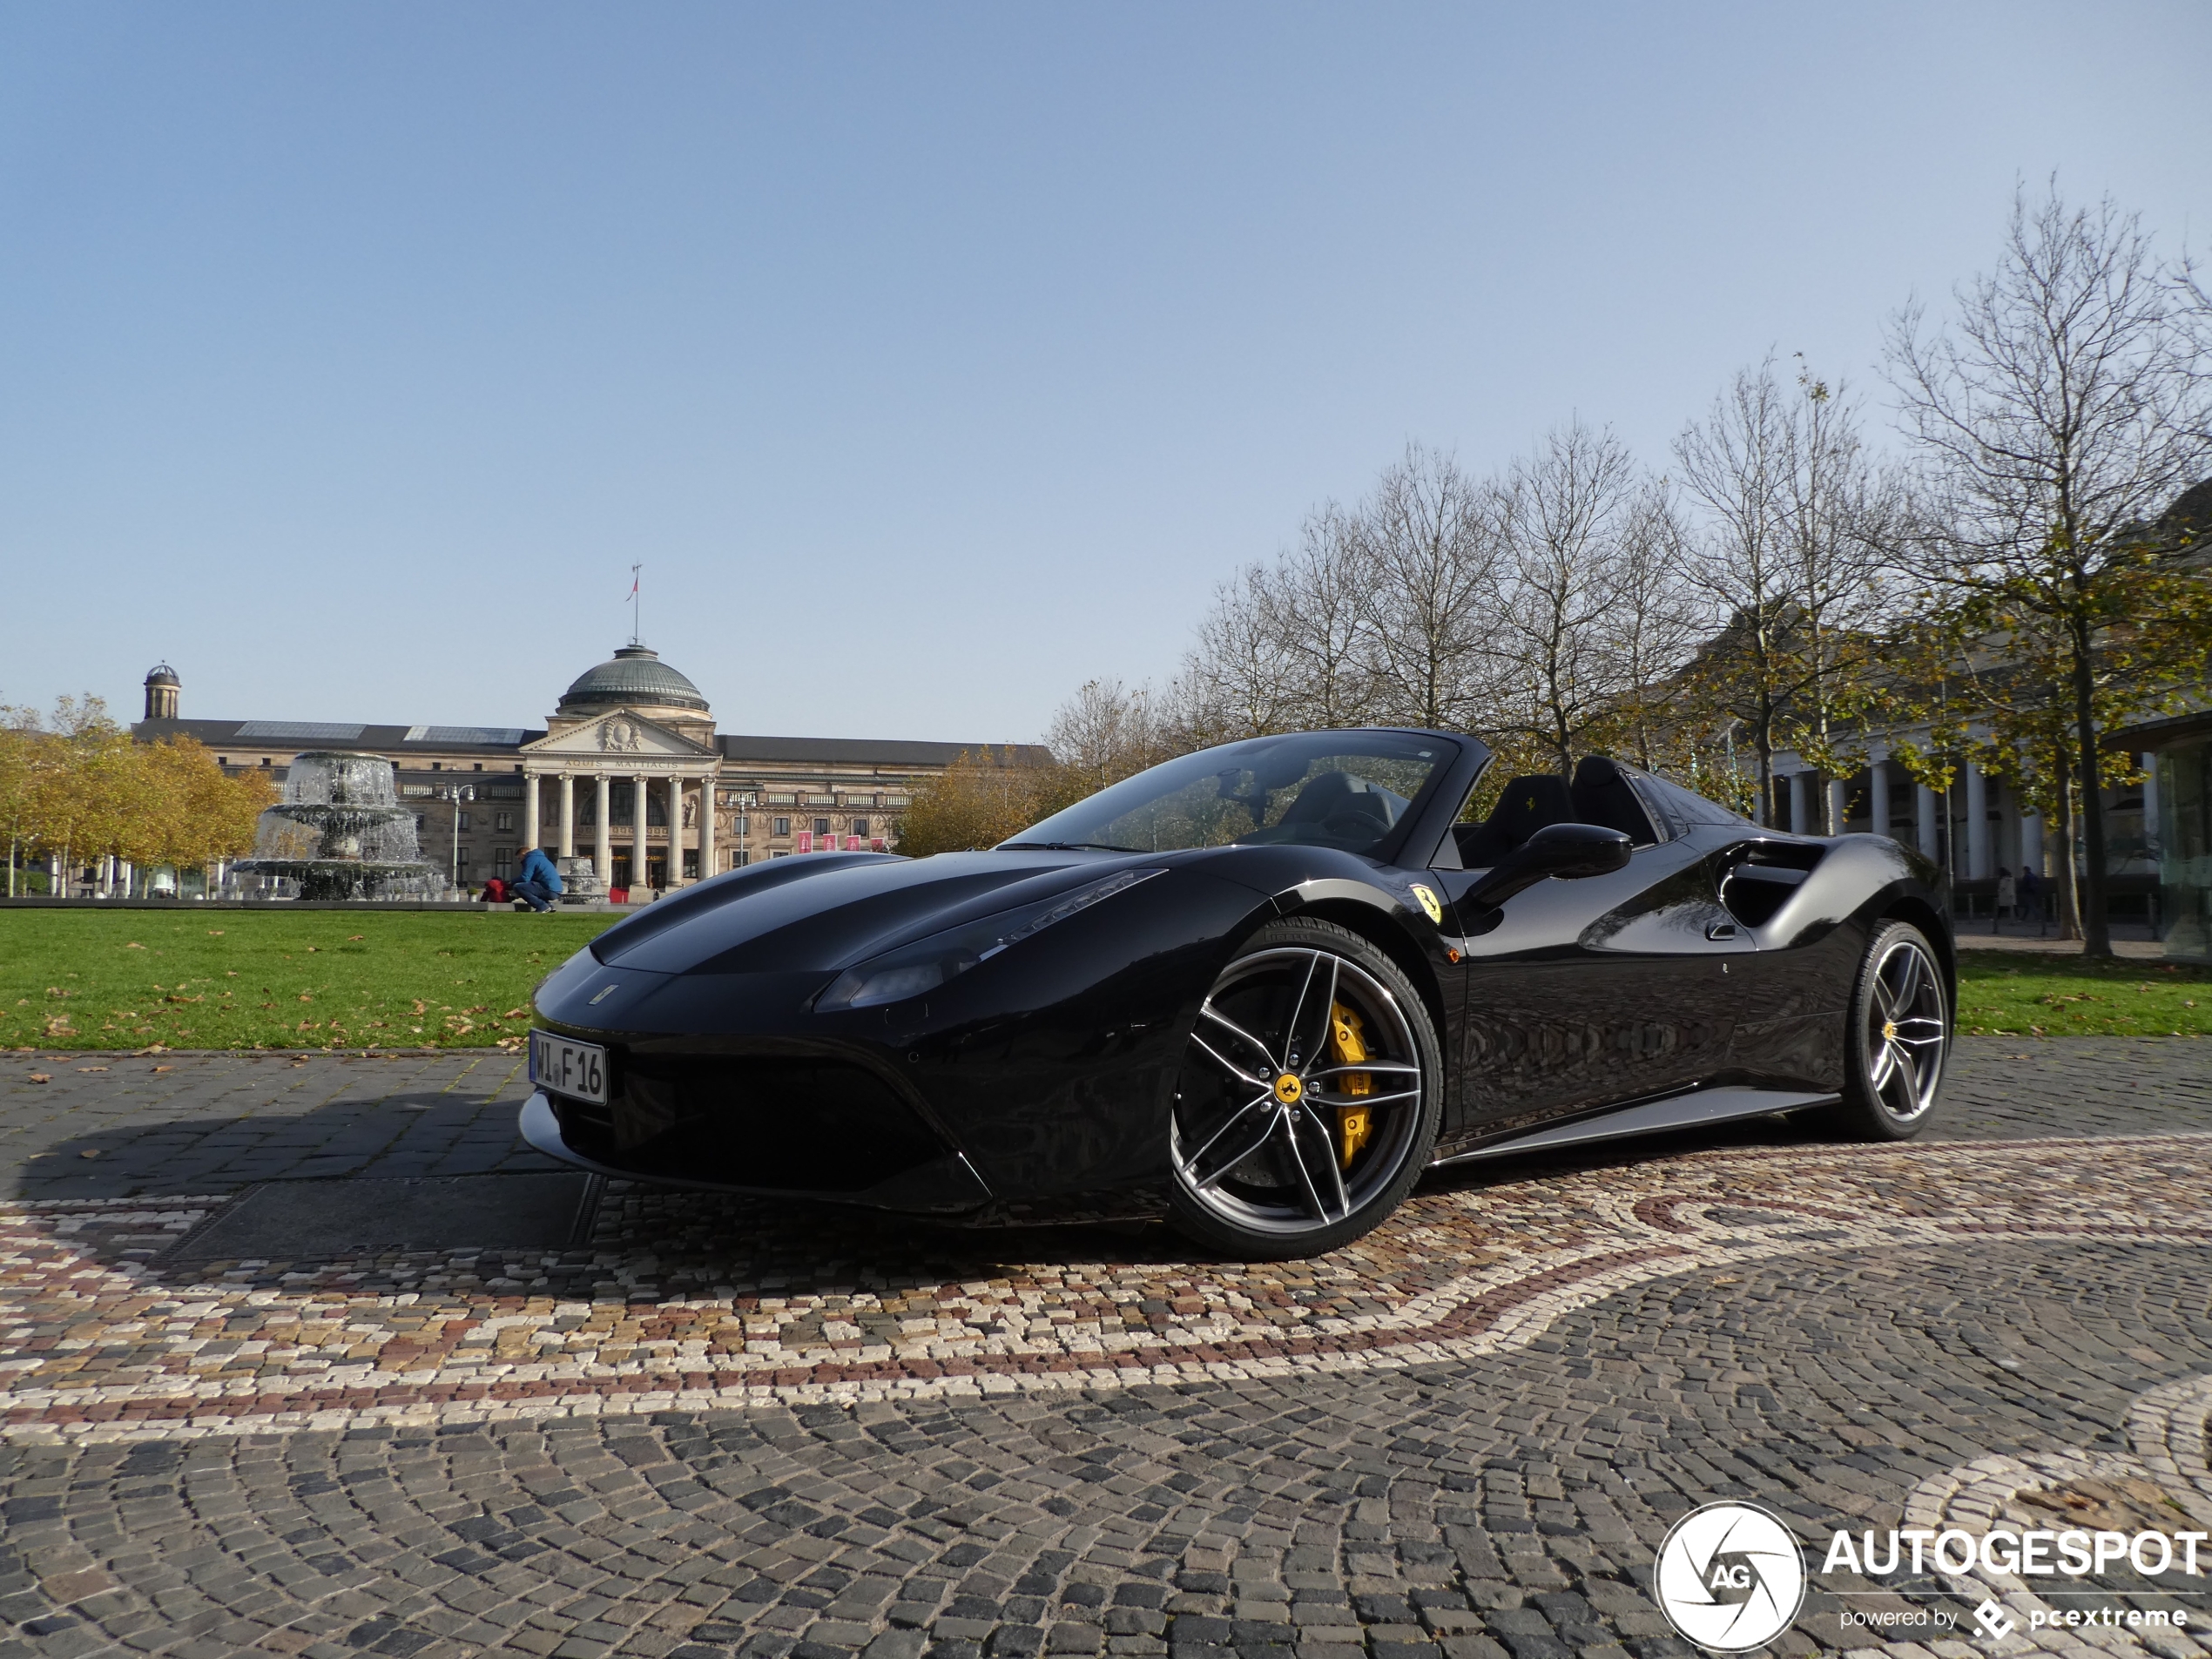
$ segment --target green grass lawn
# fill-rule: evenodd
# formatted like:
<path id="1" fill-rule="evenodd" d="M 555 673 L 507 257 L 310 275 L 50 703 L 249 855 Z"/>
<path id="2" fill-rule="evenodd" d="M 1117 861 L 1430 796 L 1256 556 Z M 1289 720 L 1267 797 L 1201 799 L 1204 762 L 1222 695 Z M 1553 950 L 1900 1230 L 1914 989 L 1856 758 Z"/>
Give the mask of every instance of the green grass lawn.
<path id="1" fill-rule="evenodd" d="M 1958 1028 L 1964 1034 L 2007 1034 L 2033 1036 L 2212 1035 L 2212 968 L 2142 961 L 2090 964 L 2077 957 L 1969 950 L 1960 951 Z"/>
<path id="2" fill-rule="evenodd" d="M 537 981 L 616 919 L 603 914 L 536 916 L 495 909 L 456 914 L 395 911 L 103 911 L 0 910 L 0 1048 L 65 1049 L 487 1047 L 516 1043 L 525 1027 L 527 997 Z M 1966 1033 L 2058 1036 L 2090 1035 L 2212 1035 L 2212 968 L 2139 961 L 2094 966 L 2075 958 L 1970 950 L 1961 953 L 1959 1028 Z"/>
<path id="3" fill-rule="evenodd" d="M 527 996 L 543 976 L 617 918 L 604 914 L 531 915 L 499 908 L 455 914 L 395 911 L 179 911 L 0 910 L 0 1047 L 62 1049 L 390 1048 L 513 1046 L 525 1028 Z"/>

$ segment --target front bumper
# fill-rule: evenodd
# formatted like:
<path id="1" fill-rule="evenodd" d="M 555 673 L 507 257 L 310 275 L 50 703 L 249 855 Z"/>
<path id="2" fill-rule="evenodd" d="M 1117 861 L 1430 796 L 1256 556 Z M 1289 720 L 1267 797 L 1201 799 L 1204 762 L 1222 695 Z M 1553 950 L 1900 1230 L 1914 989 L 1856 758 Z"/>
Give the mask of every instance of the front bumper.
<path id="1" fill-rule="evenodd" d="M 718 1174 L 683 1173 L 631 1167 L 577 1148 L 563 1128 L 552 1099 L 542 1089 L 533 1094 L 522 1108 L 518 1127 L 523 1138 L 536 1150 L 570 1164 L 605 1177 L 685 1189 L 826 1201 L 915 1214 L 961 1215 L 980 1209 L 992 1199 L 991 1191 L 963 1154 L 954 1151 L 901 1171 L 860 1190 L 828 1190 L 779 1184 L 749 1184 L 738 1171 L 733 1178 Z"/>

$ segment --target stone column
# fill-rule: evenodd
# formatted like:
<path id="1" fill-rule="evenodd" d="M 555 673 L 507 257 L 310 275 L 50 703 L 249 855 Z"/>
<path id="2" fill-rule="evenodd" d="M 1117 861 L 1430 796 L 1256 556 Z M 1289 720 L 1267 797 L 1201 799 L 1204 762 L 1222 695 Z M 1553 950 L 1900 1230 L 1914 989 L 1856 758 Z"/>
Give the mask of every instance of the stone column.
<path id="1" fill-rule="evenodd" d="M 2146 854 L 2156 866 L 2162 842 L 2161 825 L 2161 803 L 2158 785 L 2156 753 L 2142 753 L 2136 758 L 2146 775 L 2142 789 L 2143 809 L 2142 817 Z"/>
<path id="2" fill-rule="evenodd" d="M 701 779 L 701 808 L 698 833 L 701 879 L 708 879 L 718 873 L 716 860 L 716 818 L 715 779 L 710 774 Z"/>
<path id="3" fill-rule="evenodd" d="M 634 894 L 649 890 L 648 779 L 641 774 L 633 776 L 633 865 L 631 890 Z"/>
<path id="4" fill-rule="evenodd" d="M 612 872 L 610 833 L 610 779 L 604 773 L 594 773 L 596 822 L 595 867 L 603 890 L 610 885 Z"/>
<path id="5" fill-rule="evenodd" d="M 523 843 L 524 853 L 541 844 L 541 807 L 539 776 L 536 772 L 526 773 L 523 816 L 526 830 Z"/>
<path id="6" fill-rule="evenodd" d="M 1886 754 L 1871 761 L 1870 773 L 1870 796 L 1873 833 L 1884 836 L 1891 835 L 1892 805 Z"/>
<path id="7" fill-rule="evenodd" d="M 1935 791 L 1925 783 L 1915 783 L 1915 822 L 1918 849 L 1924 855 L 1932 860 L 1940 859 L 1938 823 L 1938 798 Z"/>
<path id="8" fill-rule="evenodd" d="M 2042 825 L 2040 817 L 2023 813 L 2020 824 L 2020 858 L 2022 867 L 2034 867 L 2040 878 L 2048 873 L 2043 869 Z"/>
<path id="9" fill-rule="evenodd" d="M 1789 828 L 1791 833 L 1801 834 L 1808 833 L 1809 806 L 1806 772 L 1797 772 L 1788 775 Z"/>
<path id="10" fill-rule="evenodd" d="M 682 807 L 685 795 L 685 779 L 679 774 L 667 779 L 668 851 L 668 887 L 672 889 L 684 885 L 682 851 L 683 847 Z"/>
<path id="11" fill-rule="evenodd" d="M 1987 818 L 1987 796 L 1986 775 L 1979 766 L 1968 761 L 1965 766 L 1966 828 L 1967 876 L 1975 880 L 1988 879 L 1993 873 Z"/>

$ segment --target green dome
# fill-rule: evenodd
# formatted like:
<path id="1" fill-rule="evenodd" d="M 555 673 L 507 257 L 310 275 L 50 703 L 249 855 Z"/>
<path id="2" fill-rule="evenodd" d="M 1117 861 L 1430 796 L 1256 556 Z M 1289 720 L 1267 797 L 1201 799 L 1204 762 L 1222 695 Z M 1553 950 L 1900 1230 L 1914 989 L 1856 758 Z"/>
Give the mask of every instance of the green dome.
<path id="1" fill-rule="evenodd" d="M 575 680 L 558 701 L 557 711 L 562 715 L 586 715 L 626 705 L 674 707 L 708 712 L 708 704 L 691 681 L 678 671 L 660 661 L 656 651 L 638 644 L 618 648 L 612 658 L 594 667 Z"/>

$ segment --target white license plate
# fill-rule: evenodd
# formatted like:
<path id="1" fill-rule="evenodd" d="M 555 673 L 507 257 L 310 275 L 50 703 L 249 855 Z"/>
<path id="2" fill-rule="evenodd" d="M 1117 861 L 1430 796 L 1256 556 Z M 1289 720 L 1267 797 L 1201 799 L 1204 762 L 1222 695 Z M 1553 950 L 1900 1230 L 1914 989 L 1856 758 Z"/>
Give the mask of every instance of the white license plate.
<path id="1" fill-rule="evenodd" d="M 601 1103 L 608 1101 L 608 1074 L 606 1051 L 598 1045 L 576 1042 L 533 1029 L 529 1037 L 529 1078 L 534 1085 L 574 1098 Z"/>

